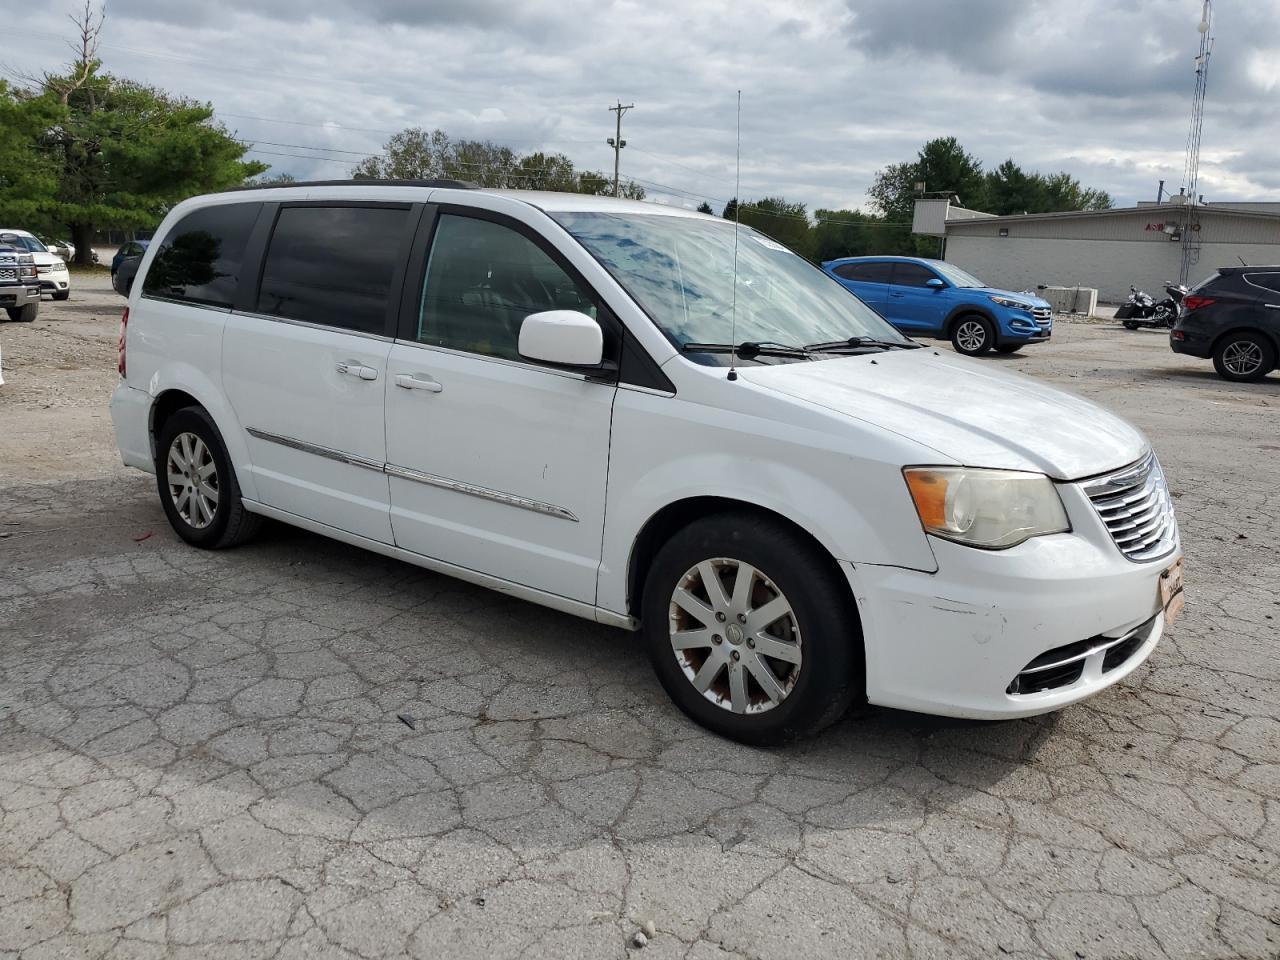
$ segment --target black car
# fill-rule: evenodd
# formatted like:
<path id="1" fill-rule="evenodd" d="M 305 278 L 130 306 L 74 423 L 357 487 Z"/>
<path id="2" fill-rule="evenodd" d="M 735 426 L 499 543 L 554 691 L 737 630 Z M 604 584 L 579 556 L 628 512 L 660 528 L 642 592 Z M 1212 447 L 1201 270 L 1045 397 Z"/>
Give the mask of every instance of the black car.
<path id="1" fill-rule="evenodd" d="M 1219 267 L 1218 273 L 1198 285 L 1184 297 L 1176 324 L 1169 334 L 1173 352 L 1212 359 L 1219 376 L 1230 381 L 1243 382 L 1260 380 L 1276 367 L 1280 351 L 1280 266 Z"/>
<path id="2" fill-rule="evenodd" d="M 112 260 L 111 269 L 111 276 L 113 289 L 123 296 L 128 296 L 142 258 L 149 244 L 149 241 L 128 241 L 121 246 Z"/>

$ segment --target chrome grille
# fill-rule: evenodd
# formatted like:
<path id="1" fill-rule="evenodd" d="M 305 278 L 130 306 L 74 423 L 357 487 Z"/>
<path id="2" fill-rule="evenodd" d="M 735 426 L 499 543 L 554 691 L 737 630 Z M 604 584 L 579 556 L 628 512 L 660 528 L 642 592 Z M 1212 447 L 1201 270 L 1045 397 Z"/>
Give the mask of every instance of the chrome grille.
<path id="1" fill-rule="evenodd" d="M 0 268 L 0 280 L 17 280 L 19 275 L 17 268 Z"/>
<path id="2" fill-rule="evenodd" d="M 1050 320 L 1052 315 L 1051 308 L 1044 307 L 1042 308 L 1033 308 L 1032 313 L 1033 317 L 1038 321 L 1042 322 Z"/>
<path id="3" fill-rule="evenodd" d="M 1160 558 L 1172 552 L 1176 547 L 1178 536 L 1175 516 L 1163 473 L 1154 454 L 1149 454 L 1139 462 L 1116 472 L 1084 482 L 1082 486 L 1121 552 L 1133 562 L 1144 562 Z"/>

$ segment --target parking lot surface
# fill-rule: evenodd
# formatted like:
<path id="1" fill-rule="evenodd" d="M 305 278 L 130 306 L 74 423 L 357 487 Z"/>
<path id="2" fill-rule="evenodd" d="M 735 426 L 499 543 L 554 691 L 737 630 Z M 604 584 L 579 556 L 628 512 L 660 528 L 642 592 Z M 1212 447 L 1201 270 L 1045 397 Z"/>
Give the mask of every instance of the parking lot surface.
<path id="1" fill-rule="evenodd" d="M 7 384 L 0 388 L 0 957 L 688 957 L 1273 957 L 1280 953 L 1280 553 L 1280 377 L 1244 387 L 1216 380 L 1210 365 L 1170 354 L 1164 335 L 1106 324 L 1060 323 L 1053 343 L 982 362 L 1039 376 L 1101 401 L 1139 424 L 1152 439 L 1171 482 L 1187 556 L 1188 608 L 1147 664 L 1101 697 L 1058 714 L 1021 721 L 973 724 L 866 707 L 810 742 L 769 752 L 731 744 L 691 725 L 663 695 L 635 638 L 278 525 L 244 549 L 203 554 L 169 532 L 150 477 L 118 467 L 106 412 L 121 303 L 96 279 L 28 325 L 0 324 Z"/>

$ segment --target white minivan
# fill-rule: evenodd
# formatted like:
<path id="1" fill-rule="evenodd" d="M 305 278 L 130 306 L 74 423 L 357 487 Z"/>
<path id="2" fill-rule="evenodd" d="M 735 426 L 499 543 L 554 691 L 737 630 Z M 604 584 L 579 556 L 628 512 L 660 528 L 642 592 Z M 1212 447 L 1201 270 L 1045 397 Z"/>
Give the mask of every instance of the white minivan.
<path id="1" fill-rule="evenodd" d="M 243 543 L 265 516 L 640 635 L 662 684 L 683 711 L 718 733 L 755 744 L 783 742 L 834 722 L 855 700 L 963 718 L 1024 717 L 1089 698 L 1129 673 L 1149 655 L 1181 604 L 1181 546 L 1159 461 L 1138 429 L 1092 403 L 1030 379 L 910 341 L 819 269 L 755 230 L 669 206 L 581 195 L 473 189 L 456 182 L 343 182 L 226 192 L 184 201 L 166 217 L 144 258 L 123 319 L 112 416 L 124 463 L 155 473 L 163 509 L 181 538 L 206 549 Z"/>

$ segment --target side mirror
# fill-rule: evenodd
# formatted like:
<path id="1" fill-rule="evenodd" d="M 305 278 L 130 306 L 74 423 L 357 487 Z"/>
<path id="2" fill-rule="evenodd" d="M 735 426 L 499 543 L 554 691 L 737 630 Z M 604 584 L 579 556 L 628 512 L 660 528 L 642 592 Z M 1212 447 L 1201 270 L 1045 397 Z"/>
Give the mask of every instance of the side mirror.
<path id="1" fill-rule="evenodd" d="M 581 312 L 570 310 L 550 310 L 527 315 L 521 323 L 518 340 L 518 352 L 523 358 L 562 366 L 581 367 L 601 367 L 603 355 L 603 333 L 597 321 Z"/>
<path id="2" fill-rule="evenodd" d="M 926 281 L 925 286 L 929 288 L 940 289 L 945 287 L 944 281 L 939 278 L 935 277 Z"/>

